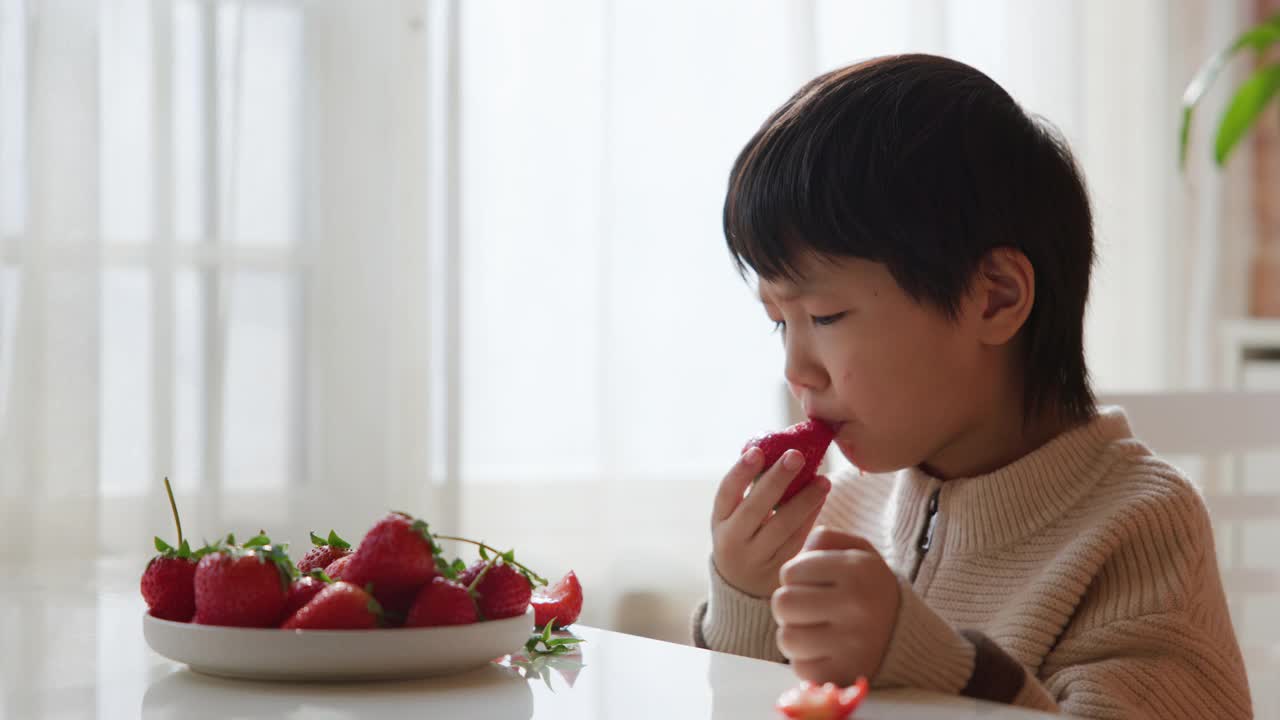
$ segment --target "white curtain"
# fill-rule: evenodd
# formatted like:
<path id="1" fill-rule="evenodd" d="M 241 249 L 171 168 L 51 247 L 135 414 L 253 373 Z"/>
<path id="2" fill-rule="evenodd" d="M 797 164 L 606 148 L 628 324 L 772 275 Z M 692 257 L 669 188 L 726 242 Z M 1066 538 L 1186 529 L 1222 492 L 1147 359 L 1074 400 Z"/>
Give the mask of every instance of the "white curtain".
<path id="1" fill-rule="evenodd" d="M 727 171 L 737 151 L 768 113 L 815 73 L 870 55 L 906 51 L 941 52 L 978 66 L 1063 130 L 1081 158 L 1095 201 L 1101 257 L 1087 331 L 1091 365 L 1102 389 L 1155 389 L 1193 382 L 1196 343 L 1233 304 L 1232 246 L 1224 244 L 1210 302 L 1193 308 L 1186 293 L 1202 238 L 1232 218 L 1222 180 L 1198 164 L 1187 182 L 1174 172 L 1177 99 L 1195 64 L 1237 28 L 1236 3 L 973 0 L 884 1 L 394 0 L 374 3 L 274 0 L 0 0 L 0 536 L 9 555 L 24 536 L 79 552 L 145 553 L 151 533 L 170 534 L 159 478 L 172 476 L 193 535 L 266 529 L 300 543 L 311 528 L 358 534 L 388 506 L 417 512 L 437 524 L 513 548 L 547 576 L 575 568 L 588 590 L 587 622 L 676 639 L 705 582 L 708 506 L 714 487 L 747 436 L 786 421 L 777 338 L 726 255 L 718 221 Z"/>

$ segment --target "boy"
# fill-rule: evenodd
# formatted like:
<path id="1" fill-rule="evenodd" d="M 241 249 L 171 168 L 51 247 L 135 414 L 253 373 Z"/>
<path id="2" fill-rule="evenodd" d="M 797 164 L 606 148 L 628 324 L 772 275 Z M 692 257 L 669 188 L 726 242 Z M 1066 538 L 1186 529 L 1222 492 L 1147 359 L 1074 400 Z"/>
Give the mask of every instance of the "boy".
<path id="1" fill-rule="evenodd" d="M 864 674 L 878 687 L 909 686 L 1088 717 L 1107 718 L 1244 718 L 1252 715 L 1247 683 L 1217 570 L 1209 518 L 1192 484 L 1136 441 L 1121 410 L 1096 408 L 1083 356 L 1083 322 L 1094 249 L 1087 191 L 1064 141 L 1025 114 L 1003 89 L 974 68 L 936 56 L 884 57 L 829 73 L 812 80 L 771 116 L 744 148 L 732 169 L 724 210 L 726 240 L 741 270 L 756 273 L 764 309 L 782 334 L 788 384 L 808 415 L 834 425 L 838 447 L 857 469 L 818 480 L 773 510 L 803 460 L 794 449 L 766 469 L 759 450 L 747 451 L 725 477 L 714 500 L 710 594 L 693 619 L 699 647 L 791 663 L 800 678 L 845 685 Z"/>

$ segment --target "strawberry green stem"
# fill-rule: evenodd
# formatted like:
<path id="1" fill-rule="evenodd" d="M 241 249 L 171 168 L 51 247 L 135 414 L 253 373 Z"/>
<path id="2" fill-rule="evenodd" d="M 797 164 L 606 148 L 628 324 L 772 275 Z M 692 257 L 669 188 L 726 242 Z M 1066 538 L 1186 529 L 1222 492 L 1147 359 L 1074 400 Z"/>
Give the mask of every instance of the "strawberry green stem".
<path id="1" fill-rule="evenodd" d="M 473 593 L 488 572 L 496 563 L 497 557 L 495 556 L 486 563 L 484 567 L 467 587 L 467 590 L 469 594 Z"/>
<path id="2" fill-rule="evenodd" d="M 503 553 L 495 548 L 484 543 L 470 539 L 453 536 L 437 534 L 433 536 L 439 539 L 450 540 L 468 543 L 478 546 L 496 555 L 502 555 Z M 517 561 L 512 560 L 511 564 L 525 571 L 538 582 L 544 585 L 548 584 L 546 579 L 543 578 L 526 566 Z M 483 572 L 488 572 L 486 568 Z"/>
<path id="3" fill-rule="evenodd" d="M 164 479 L 164 484 L 176 526 L 178 538 L 178 543 L 176 547 L 180 548 L 183 541 L 183 534 L 178 511 L 176 507 L 176 503 L 172 489 L 167 475 Z"/>

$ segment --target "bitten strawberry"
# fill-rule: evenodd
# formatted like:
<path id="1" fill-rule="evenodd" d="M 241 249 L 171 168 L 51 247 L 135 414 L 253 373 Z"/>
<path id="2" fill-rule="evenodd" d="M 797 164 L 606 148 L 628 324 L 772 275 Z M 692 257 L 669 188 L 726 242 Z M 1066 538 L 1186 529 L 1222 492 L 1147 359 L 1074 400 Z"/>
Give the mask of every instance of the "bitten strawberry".
<path id="1" fill-rule="evenodd" d="M 406 627 L 423 627 L 468 624 L 476 622 L 478 618 L 476 602 L 466 586 L 457 581 L 438 576 L 419 592 L 409 611 L 405 624 Z"/>
<path id="2" fill-rule="evenodd" d="M 382 611 L 380 605 L 369 593 L 350 583 L 338 581 L 326 587 L 308 603 L 286 620 L 281 627 L 285 629 L 312 630 L 371 629 L 378 626 Z"/>
<path id="3" fill-rule="evenodd" d="M 392 513 L 387 515 L 370 529 L 342 573 L 342 579 L 361 587 L 372 585 L 374 595 L 389 614 L 404 617 L 419 590 L 437 574 L 435 546 L 426 523 L 402 513 Z"/>
<path id="4" fill-rule="evenodd" d="M 260 535 L 237 547 L 229 536 L 225 547 L 205 556 L 198 564 L 195 575 L 195 594 L 196 610 L 193 622 L 200 624 L 249 627 L 272 627 L 280 622 L 286 602 L 294 568 L 282 545 L 273 545 L 265 535 Z"/>
<path id="5" fill-rule="evenodd" d="M 824 421 L 812 419 L 789 427 L 781 431 L 756 437 L 748 441 L 743 448 L 743 453 L 752 447 L 760 447 L 764 454 L 764 468 L 770 468 L 788 449 L 796 449 L 803 454 L 805 461 L 804 465 L 788 486 L 779 500 L 779 504 L 783 504 L 815 478 L 816 471 L 827 449 L 834 437 L 833 428 Z"/>
<path id="6" fill-rule="evenodd" d="M 166 476 L 164 483 L 177 530 L 178 542 L 176 547 L 169 545 L 158 537 L 154 537 L 154 545 L 159 554 L 150 560 L 141 578 L 140 589 L 151 615 L 158 618 L 181 622 L 190 622 L 195 612 L 194 579 L 198 560 L 207 552 L 207 547 L 193 552 L 183 535 L 180 520 L 169 481 Z"/>
<path id="7" fill-rule="evenodd" d="M 312 570 L 310 573 L 293 581 L 290 586 L 287 596 L 284 610 L 282 616 L 286 618 L 291 616 L 327 587 L 332 580 L 320 570 Z"/>
<path id="8" fill-rule="evenodd" d="M 323 570 L 336 560 L 352 553 L 350 544 L 337 535 L 335 531 L 331 530 L 327 538 L 317 536 L 314 532 L 310 533 L 310 538 L 314 546 L 298 561 L 297 565 L 299 572 L 304 574 L 314 569 Z"/>
<path id="9" fill-rule="evenodd" d="M 865 677 L 860 677 L 855 684 L 846 688 L 840 688 L 833 683 L 826 683 L 820 686 L 806 681 L 799 686 L 785 691 L 778 699 L 776 708 L 788 717 L 800 720 L 843 720 L 853 713 L 867 695 L 869 683 Z"/>
<path id="10" fill-rule="evenodd" d="M 535 627 L 543 627 L 554 621 L 553 629 L 560 629 L 576 621 L 582 609 L 583 597 L 581 586 L 572 569 L 559 582 L 545 589 L 540 588 L 532 594 L 531 602 L 535 610 Z"/>

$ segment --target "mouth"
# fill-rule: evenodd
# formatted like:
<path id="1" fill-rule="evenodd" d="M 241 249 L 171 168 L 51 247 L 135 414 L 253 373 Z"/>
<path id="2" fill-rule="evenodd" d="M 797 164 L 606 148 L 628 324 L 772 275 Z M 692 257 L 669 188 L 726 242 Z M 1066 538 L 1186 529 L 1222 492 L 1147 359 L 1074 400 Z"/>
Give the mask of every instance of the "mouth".
<path id="1" fill-rule="evenodd" d="M 845 422 L 843 421 L 830 420 L 819 416 L 809 416 L 812 420 L 819 422 L 827 426 L 832 431 L 833 435 L 838 435 Z"/>

